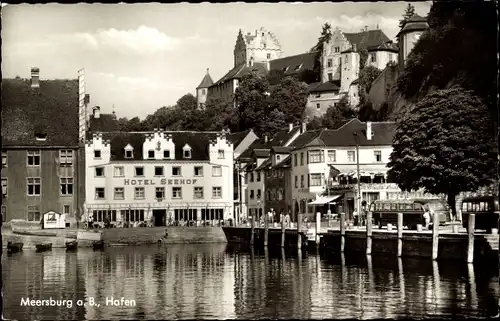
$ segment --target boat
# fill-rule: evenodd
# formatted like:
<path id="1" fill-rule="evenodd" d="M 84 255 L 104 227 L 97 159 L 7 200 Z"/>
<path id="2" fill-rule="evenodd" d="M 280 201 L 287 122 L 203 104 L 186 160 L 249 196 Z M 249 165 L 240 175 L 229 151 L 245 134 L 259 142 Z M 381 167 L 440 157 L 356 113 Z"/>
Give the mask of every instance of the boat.
<path id="1" fill-rule="evenodd" d="M 93 242 L 93 248 L 94 250 L 99 249 L 104 249 L 104 241 L 97 241 Z"/>
<path id="2" fill-rule="evenodd" d="M 8 242 L 7 247 L 8 254 L 9 253 L 16 253 L 22 251 L 23 247 L 24 244 L 20 242 Z"/>
<path id="3" fill-rule="evenodd" d="M 66 249 L 67 251 L 76 250 L 78 245 L 78 242 L 76 241 L 69 241 L 71 242 L 67 242 L 65 243 Z"/>
<path id="4" fill-rule="evenodd" d="M 36 244 L 36 250 L 37 252 L 41 252 L 45 251 L 52 250 L 52 243 L 46 243 L 42 244 Z"/>

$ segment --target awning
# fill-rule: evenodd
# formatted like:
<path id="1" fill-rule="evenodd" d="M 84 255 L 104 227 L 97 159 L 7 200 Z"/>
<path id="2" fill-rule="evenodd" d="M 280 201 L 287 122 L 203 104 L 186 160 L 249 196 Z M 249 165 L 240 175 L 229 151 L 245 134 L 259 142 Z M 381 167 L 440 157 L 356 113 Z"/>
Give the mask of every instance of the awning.
<path id="1" fill-rule="evenodd" d="M 326 196 L 320 197 L 315 200 L 312 202 L 308 203 L 308 205 L 321 205 L 332 202 L 342 196 L 340 195 L 335 195 L 331 196 Z"/>

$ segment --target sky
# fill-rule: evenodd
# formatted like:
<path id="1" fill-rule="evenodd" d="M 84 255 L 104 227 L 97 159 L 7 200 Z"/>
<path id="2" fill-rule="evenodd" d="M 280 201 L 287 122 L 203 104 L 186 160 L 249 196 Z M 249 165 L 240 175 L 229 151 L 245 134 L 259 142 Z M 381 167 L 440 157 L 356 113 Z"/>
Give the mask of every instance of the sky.
<path id="1" fill-rule="evenodd" d="M 111 113 L 114 109 L 118 117 L 138 117 L 142 119 L 161 107 L 174 105 L 179 98 L 188 93 L 194 94 L 208 67 L 215 82 L 233 67 L 233 52 L 238 31 L 254 33 L 259 27 L 264 27 L 276 35 L 283 49 L 283 57 L 307 52 L 315 44 L 325 22 L 346 32 L 358 32 L 363 28 L 374 29 L 378 26 L 391 39 L 395 40 L 399 22 L 408 2 L 369 2 L 363 3 L 342 2 L 338 3 L 262 3 L 190 4 L 186 3 L 170 4 L 72 4 L 2 5 L 2 78 L 30 78 L 30 67 L 40 67 L 40 79 L 76 79 L 78 70 L 85 69 L 86 92 L 90 95 L 90 106 L 101 106 L 101 113 Z M 416 13 L 422 16 L 428 15 L 432 2 L 414 2 Z"/>

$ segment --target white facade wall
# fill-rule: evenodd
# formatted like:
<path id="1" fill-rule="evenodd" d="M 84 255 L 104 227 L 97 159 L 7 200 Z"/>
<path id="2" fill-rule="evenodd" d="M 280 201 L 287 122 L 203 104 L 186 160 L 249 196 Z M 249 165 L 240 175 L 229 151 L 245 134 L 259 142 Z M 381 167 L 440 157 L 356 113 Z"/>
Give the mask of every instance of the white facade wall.
<path id="1" fill-rule="evenodd" d="M 366 63 L 367 66 L 372 66 L 377 68 L 381 70 L 385 69 L 388 63 L 391 62 L 397 63 L 398 59 L 398 53 L 390 51 L 378 50 L 376 51 L 369 52 L 368 57 Z M 373 57 L 375 57 L 375 61 L 373 61 Z"/>
<path id="2" fill-rule="evenodd" d="M 157 132 L 151 135 L 151 140 L 146 139 L 143 146 L 143 160 L 124 160 L 110 161 L 110 142 L 103 142 L 102 136 L 96 135 L 93 140 L 86 143 L 86 193 L 87 197 L 85 205 L 87 212 L 94 210 L 117 210 L 117 216 L 116 221 L 122 221 L 119 210 L 134 209 L 144 209 L 144 221 L 150 221 L 153 209 L 163 209 L 170 211 L 177 209 L 197 209 L 199 220 L 201 209 L 224 208 L 224 219 L 233 218 L 233 145 L 222 137 L 218 137 L 216 141 L 209 146 L 210 157 L 209 161 L 163 159 L 163 149 L 171 149 L 170 156 L 174 157 L 174 144 L 169 136 Z M 135 187 L 144 187 L 144 199 L 136 199 L 135 193 Z M 181 187 L 182 198 L 172 198 L 172 187 Z M 156 187 L 164 187 L 165 197 L 159 201 L 156 197 Z M 212 198 L 212 187 L 221 187 L 221 198 Z M 96 199 L 96 188 L 105 188 L 105 199 Z M 115 188 L 124 188 L 124 199 L 115 199 Z M 203 187 L 203 199 L 195 198 L 194 187 Z M 172 176 L 172 167 L 181 167 L 181 176 Z M 96 177 L 96 167 L 104 167 L 104 177 Z M 143 176 L 136 176 L 135 167 L 143 167 L 144 171 Z M 148 152 L 151 148 L 155 150 L 155 159 L 148 159 Z M 155 175 L 155 167 L 163 167 L 163 175 Z M 221 176 L 213 176 L 214 167 L 220 167 Z M 202 175 L 195 176 L 195 167 L 202 167 Z M 94 150 L 101 150 L 101 159 L 95 159 Z M 219 150 L 224 150 L 224 158 L 219 160 Z M 116 172 L 116 167 L 123 167 L 123 174 Z M 155 149 L 159 142 L 161 147 L 159 151 Z"/>
<path id="3" fill-rule="evenodd" d="M 336 105 L 341 99 L 342 95 L 334 92 L 323 92 L 319 94 L 313 93 L 308 95 L 308 98 L 306 106 L 306 115 L 310 117 L 320 117 L 324 115 L 330 106 Z"/>

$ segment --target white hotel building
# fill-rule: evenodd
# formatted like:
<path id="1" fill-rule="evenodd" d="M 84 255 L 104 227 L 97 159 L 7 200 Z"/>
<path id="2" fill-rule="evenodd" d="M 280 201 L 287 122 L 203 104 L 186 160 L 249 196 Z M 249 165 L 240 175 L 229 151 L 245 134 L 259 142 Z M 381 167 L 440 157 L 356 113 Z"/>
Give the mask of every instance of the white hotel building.
<path id="1" fill-rule="evenodd" d="M 156 226 L 164 226 L 170 221 L 191 221 L 233 219 L 233 144 L 227 140 L 225 132 L 167 132 L 156 130 L 152 132 L 116 132 L 94 133 L 91 139 L 86 142 L 86 196 L 85 210 L 87 215 L 92 214 L 94 221 L 103 221 L 108 214 L 112 223 L 125 222 L 139 222 L 150 223 Z"/>

